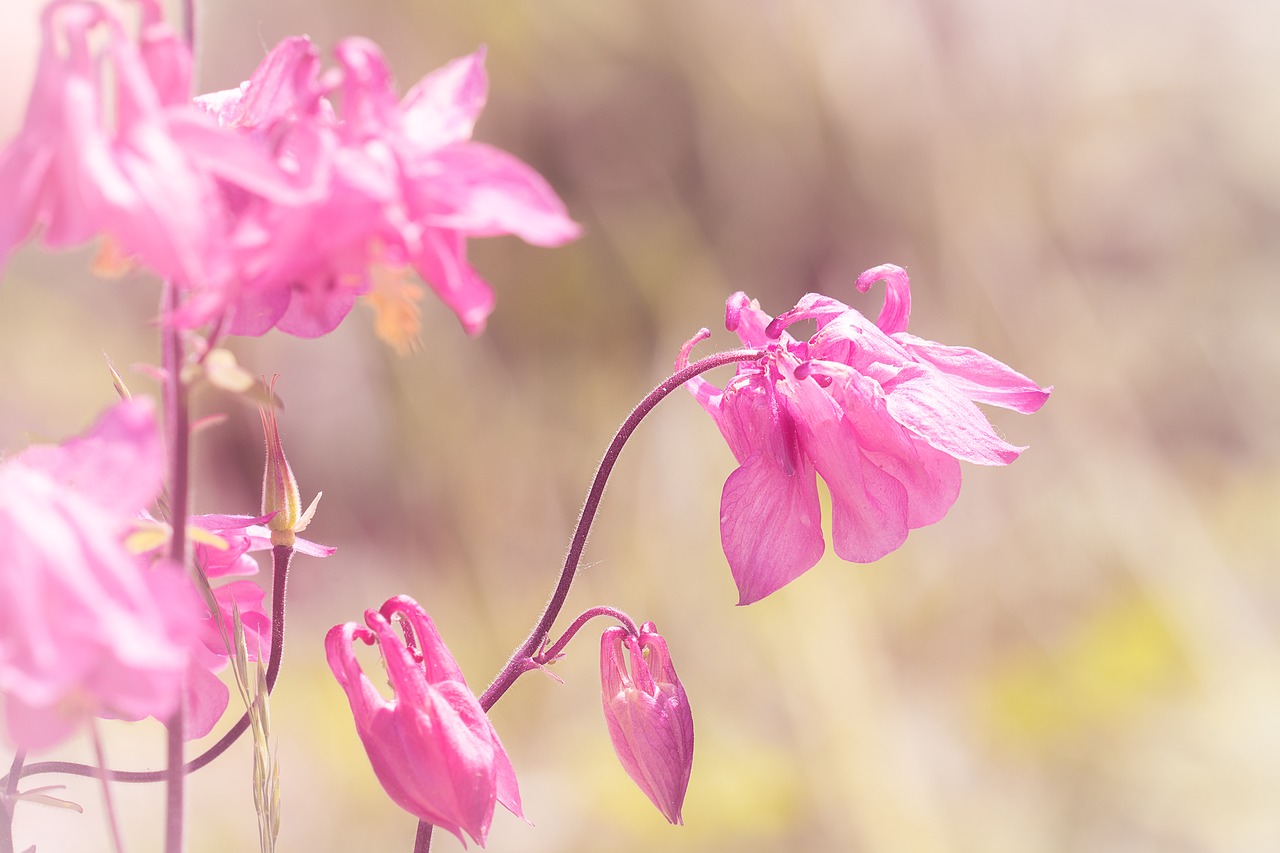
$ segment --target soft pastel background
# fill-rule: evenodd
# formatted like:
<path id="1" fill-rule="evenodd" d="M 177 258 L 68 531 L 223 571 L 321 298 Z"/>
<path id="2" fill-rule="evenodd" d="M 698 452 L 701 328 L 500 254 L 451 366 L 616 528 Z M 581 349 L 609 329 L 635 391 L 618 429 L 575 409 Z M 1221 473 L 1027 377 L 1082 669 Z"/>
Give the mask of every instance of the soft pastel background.
<path id="1" fill-rule="evenodd" d="M 701 351 L 732 342 L 721 326 L 723 298 L 743 288 L 776 314 L 812 288 L 878 311 L 880 292 L 858 298 L 850 283 L 864 267 L 895 261 L 913 276 L 915 334 L 983 349 L 1058 390 L 1038 416 L 992 415 L 1005 436 L 1032 448 L 1008 470 L 968 469 L 961 498 L 949 516 L 873 567 L 828 559 L 770 600 L 739 610 L 716 530 L 719 489 L 734 463 L 711 423 L 689 398 L 675 397 L 644 425 L 616 471 L 572 606 L 612 603 L 663 629 L 694 707 L 699 739 L 683 828 L 668 827 L 614 762 L 600 715 L 595 640 L 587 635 L 554 670 L 565 682 L 526 677 L 494 711 L 536 828 L 498 814 L 489 844 L 494 851 L 1127 851 L 1274 851 L 1280 849 L 1280 288 L 1280 5 L 1240 0 L 979 0 L 975 2 L 801 0 L 364 0 L 360 3 L 222 0 L 202 3 L 200 88 L 235 86 L 281 36 L 305 31 L 324 47 L 353 32 L 379 41 L 405 87 L 439 63 L 487 43 L 494 92 L 476 136 L 518 153 L 551 179 L 587 232 L 576 245 L 548 252 L 508 239 L 474 243 L 473 260 L 500 292 L 487 334 L 469 341 L 442 307 L 427 303 L 424 352 L 400 359 L 374 338 L 365 308 L 320 342 L 273 336 L 235 343 L 251 371 L 280 374 L 285 442 L 305 492 L 326 491 L 312 534 L 340 550 L 333 559 L 295 564 L 286 668 L 272 705 L 284 778 L 283 850 L 410 850 L 415 823 L 378 789 L 321 652 L 323 631 L 402 591 L 428 606 L 478 689 L 525 632 L 549 588 L 596 458 L 631 404 L 666 374 L 680 342 L 704 324 L 718 333 Z M 120 367 L 155 359 L 153 281 L 94 282 L 85 271 L 90 251 L 51 256 L 29 247 L 12 258 L 0 287 L 0 448 L 79 431 L 112 396 L 103 352 Z M 254 411 L 212 394 L 201 405 L 232 416 L 201 439 L 201 511 L 251 511 L 256 504 L 261 450 Z M 191 851 L 255 850 L 247 744 L 190 780 Z M 70 781 L 84 815 L 23 806 L 17 840 L 49 853 L 106 851 L 97 786 Z M 0 15 L 0 127 L 7 138 L 19 122 L 34 64 L 35 0 L 5 0 Z M 161 791 L 117 788 L 131 852 L 159 849 Z M 108 756 L 119 766 L 158 766 L 160 732 L 109 728 Z M 82 741 L 59 754 L 88 756 Z"/>

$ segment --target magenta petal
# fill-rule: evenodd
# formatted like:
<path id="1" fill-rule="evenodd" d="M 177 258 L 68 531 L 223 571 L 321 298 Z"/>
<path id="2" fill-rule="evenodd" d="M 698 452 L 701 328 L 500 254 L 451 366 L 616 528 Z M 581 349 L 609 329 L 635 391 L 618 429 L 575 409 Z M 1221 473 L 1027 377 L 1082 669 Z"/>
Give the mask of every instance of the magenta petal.
<path id="1" fill-rule="evenodd" d="M 842 366 L 824 365 L 834 379 L 829 391 L 845 412 L 856 412 L 858 416 L 846 418 L 846 423 L 854 430 L 855 439 L 865 461 L 889 474 L 905 488 L 908 502 L 907 525 L 913 529 L 937 522 L 944 517 L 958 496 L 961 484 L 960 463 L 947 453 L 933 448 L 895 421 L 888 413 L 883 395 L 874 381 Z"/>
<path id="2" fill-rule="evenodd" d="M 484 846 L 496 802 L 520 815 L 520 801 L 511 764 L 488 718 L 441 639 L 431 619 L 413 600 L 401 595 L 386 602 L 380 611 L 366 610 L 367 629 L 351 623 L 331 629 L 326 638 L 326 655 L 331 668 L 348 697 L 357 729 L 376 775 L 391 799 L 424 821 L 453 833 L 465 844 L 464 833 Z M 383 700 L 353 657 L 352 642 L 356 638 L 378 642 L 395 699 Z M 392 625 L 399 621 L 404 637 Z"/>
<path id="3" fill-rule="evenodd" d="M 367 284 L 359 282 L 349 284 L 340 281 L 332 280 L 294 288 L 288 305 L 275 326 L 282 331 L 301 338 L 316 338 L 333 331 L 350 312 L 358 296 L 367 291 Z"/>
<path id="4" fill-rule="evenodd" d="M 900 482 L 865 458 L 857 440 L 857 434 L 836 403 L 813 379 L 780 383 L 779 391 L 787 396 L 788 406 L 801 432 L 801 444 L 805 453 L 828 486 L 832 497 L 832 542 L 834 550 L 843 559 L 855 562 L 872 562 L 897 548 L 905 541 L 908 531 L 907 492 Z"/>
<path id="5" fill-rule="evenodd" d="M 814 566 L 822 556 L 825 548 L 822 534 L 820 508 L 814 469 L 807 463 L 789 475 L 764 453 L 756 453 L 730 475 L 722 492 L 720 517 L 722 546 L 739 592 L 739 605 L 750 604 L 778 590 Z"/>

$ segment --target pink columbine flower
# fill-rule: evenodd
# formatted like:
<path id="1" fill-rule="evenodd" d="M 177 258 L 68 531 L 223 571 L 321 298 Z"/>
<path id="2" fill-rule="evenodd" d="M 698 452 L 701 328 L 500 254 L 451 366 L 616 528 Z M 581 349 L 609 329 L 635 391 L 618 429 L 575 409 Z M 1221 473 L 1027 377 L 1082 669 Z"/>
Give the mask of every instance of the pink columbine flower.
<path id="1" fill-rule="evenodd" d="M 614 750 L 627 773 L 671 824 L 683 824 L 681 812 L 692 769 L 694 738 L 692 713 L 686 696 L 670 658 L 665 641 L 657 632 L 652 621 L 641 625 L 639 637 L 620 627 L 608 628 L 601 637 L 601 674 L 603 709 Z"/>
<path id="2" fill-rule="evenodd" d="M 229 219 L 219 182 L 234 182 L 278 203 L 297 203 L 308 195 L 250 144 L 220 130 L 213 120 L 189 101 L 190 56 L 184 42 L 161 19 L 157 0 L 141 0 L 142 34 L 134 40 L 108 8 L 87 0 L 54 0 L 43 10 L 41 51 L 35 83 L 21 132 L 0 153 L 0 193 L 7 201 L 0 211 L 0 266 L 17 244 L 37 230 L 48 247 L 72 246 L 102 234 L 146 266 L 197 294 L 226 291 L 236 270 Z"/>
<path id="3" fill-rule="evenodd" d="M 164 457 L 150 400 L 134 399 L 110 408 L 90 431 L 59 446 L 34 446 L 0 464 L 0 537 L 5 557 L 0 563 L 0 687 L 8 736 L 22 748 L 45 748 L 60 742 L 86 717 L 95 715 L 135 720 L 151 715 L 166 719 L 177 707 L 191 654 L 192 627 L 199 619 L 200 605 L 178 567 L 162 562 L 156 564 L 127 550 L 124 541 L 139 513 L 154 499 L 159 489 Z"/>
<path id="4" fill-rule="evenodd" d="M 872 562 L 901 546 L 909 530 L 939 521 L 957 498 L 961 481 L 958 459 L 985 465 L 1007 465 L 1023 451 L 1000 438 L 975 403 L 981 402 L 1028 413 L 1038 410 L 1051 392 L 996 360 L 974 349 L 944 346 L 906 333 L 910 309 L 909 279 L 901 268 L 887 264 L 864 272 L 855 284 L 862 293 L 881 278 L 888 284 L 885 303 L 875 324 L 838 300 L 808 293 L 789 311 L 774 320 L 740 291 L 728 299 L 725 325 L 747 345 L 767 349 L 759 360 L 740 364 L 736 375 L 721 390 L 699 376 L 686 385 L 716 422 L 740 464 L 724 485 L 721 504 L 721 541 L 744 605 L 778 590 L 816 564 L 825 549 L 815 473 L 824 477 L 832 496 L 832 539 L 837 555 L 853 562 Z M 784 330 L 802 320 L 816 320 L 817 332 L 807 341 L 798 341 Z M 684 346 L 676 365 L 683 368 L 693 345 L 705 337 L 705 331 Z"/>
<path id="5" fill-rule="evenodd" d="M 228 129 L 253 139 L 274 155 L 283 168 L 325 183 L 326 191 L 301 210 L 248 204 L 240 212 L 251 225 L 241 229 L 244 277 L 230 327 L 237 334 L 259 334 L 273 327 L 305 338 L 325 334 L 343 319 L 357 296 L 370 291 L 373 267 L 413 268 L 457 315 L 469 333 L 480 332 L 493 306 L 493 292 L 466 261 L 466 238 L 513 234 L 541 247 L 561 245 L 580 233 L 556 194 L 535 171 L 509 154 L 469 139 L 488 92 L 482 50 L 452 62 L 424 78 L 401 99 L 397 99 L 391 74 L 377 46 L 362 38 L 348 38 L 333 49 L 340 67 L 322 75 L 317 51 L 307 38 L 283 40 L 239 89 L 213 93 L 197 100 Z M 340 115 L 325 97 L 335 89 L 342 93 Z"/>
<path id="6" fill-rule="evenodd" d="M 351 622 L 330 629 L 325 640 L 328 663 L 348 697 L 357 729 L 379 781 L 394 802 L 420 819 L 453 833 L 465 845 L 464 831 L 483 848 L 496 802 L 523 819 L 515 772 L 498 736 L 425 610 L 405 595 L 389 599 L 380 610 L 365 611 L 366 627 Z M 380 646 L 394 698 L 385 700 L 355 659 L 353 644 L 357 640 Z M 399 621 L 403 637 L 392 626 Z"/>

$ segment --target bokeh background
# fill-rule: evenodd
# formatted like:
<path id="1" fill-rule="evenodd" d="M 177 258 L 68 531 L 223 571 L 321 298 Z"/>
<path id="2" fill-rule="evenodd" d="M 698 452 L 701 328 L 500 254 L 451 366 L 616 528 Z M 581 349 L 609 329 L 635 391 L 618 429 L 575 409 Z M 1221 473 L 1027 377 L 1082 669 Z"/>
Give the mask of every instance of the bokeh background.
<path id="1" fill-rule="evenodd" d="M 1280 50 L 1280 4 L 1211 0 L 827 0 L 361 0 L 202 2 L 200 89 L 236 86 L 280 37 L 306 32 L 324 48 L 355 32 L 382 44 L 404 88 L 444 61 L 487 43 L 493 92 L 476 136 L 525 158 L 551 180 L 587 233 L 570 247 L 541 251 L 509 238 L 473 242 L 472 259 L 500 295 L 485 335 L 468 340 L 445 309 L 426 303 L 423 352 L 402 359 L 376 340 L 364 308 L 322 341 L 271 335 L 233 345 L 250 371 L 280 375 L 285 443 L 305 493 L 326 492 L 310 535 L 339 549 L 336 557 L 295 563 L 286 669 L 272 703 L 285 791 L 281 850 L 410 850 L 415 823 L 378 789 L 323 657 L 322 632 L 401 591 L 425 604 L 478 689 L 523 636 L 550 588 L 595 461 L 631 404 L 666 374 L 680 343 L 704 324 L 718 333 L 701 351 L 732 345 L 721 324 L 724 297 L 742 288 L 776 314 L 816 289 L 875 313 L 881 295 L 857 296 L 851 282 L 864 267 L 894 261 L 912 275 L 916 335 L 988 351 L 1057 391 L 1037 416 L 991 413 L 1002 433 L 1031 449 L 1008 470 L 970 468 L 952 513 L 874 566 L 846 565 L 833 556 L 763 603 L 739 609 L 716 529 L 719 491 L 734 462 L 711 422 L 687 397 L 663 404 L 627 448 L 607 495 L 570 608 L 609 603 L 659 624 L 695 709 L 698 742 L 683 828 L 668 827 L 615 763 L 600 715 L 595 635 L 584 635 L 550 677 L 526 676 L 493 711 L 535 828 L 499 813 L 489 841 L 492 851 L 1180 851 L 1280 851 L 1280 337 Z M 113 396 L 102 354 L 122 368 L 156 359 L 154 281 L 96 282 L 86 273 L 91 250 L 52 256 L 29 246 L 12 257 L 0 286 L 0 446 L 7 450 L 81 430 Z M 262 459 L 255 412 L 238 400 L 207 394 L 199 405 L 230 417 L 201 438 L 198 510 L 241 513 L 256 508 Z M 247 744 L 190 780 L 190 849 L 198 852 L 256 849 Z M 84 815 L 23 806 L 17 840 L 48 853 L 108 850 L 96 785 L 69 780 Z M 36 0 L 6 0 L 0 15 L 0 130 L 17 128 L 34 66 Z M 130 851 L 159 849 L 161 792 L 117 788 Z M 118 766 L 159 766 L 161 733 L 109 727 L 107 753 Z M 88 757 L 82 740 L 58 754 Z"/>

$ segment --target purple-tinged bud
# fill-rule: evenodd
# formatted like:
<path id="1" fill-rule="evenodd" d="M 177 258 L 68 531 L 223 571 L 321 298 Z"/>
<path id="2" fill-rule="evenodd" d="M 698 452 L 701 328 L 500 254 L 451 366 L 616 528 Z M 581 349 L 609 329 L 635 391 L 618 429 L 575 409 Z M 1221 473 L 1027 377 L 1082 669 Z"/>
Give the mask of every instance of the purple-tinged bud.
<path id="1" fill-rule="evenodd" d="M 614 750 L 627 773 L 671 824 L 683 824 L 681 811 L 692 768 L 694 737 L 692 713 L 684 691 L 670 659 L 665 641 L 655 630 L 653 623 L 646 622 L 637 637 L 621 627 L 608 628 L 601 637 L 601 673 L 603 709 Z"/>
<path id="2" fill-rule="evenodd" d="M 266 525 L 271 532 L 271 544 L 291 546 L 295 544 L 295 534 L 304 530 L 310 522 L 322 493 L 318 493 L 306 510 L 302 509 L 299 487 L 285 456 L 280 436 L 275 408 L 271 406 L 260 407 L 266 451 L 262 497 L 262 515 L 274 513 Z M 270 387 L 270 396 L 274 397 L 274 379 Z"/>

